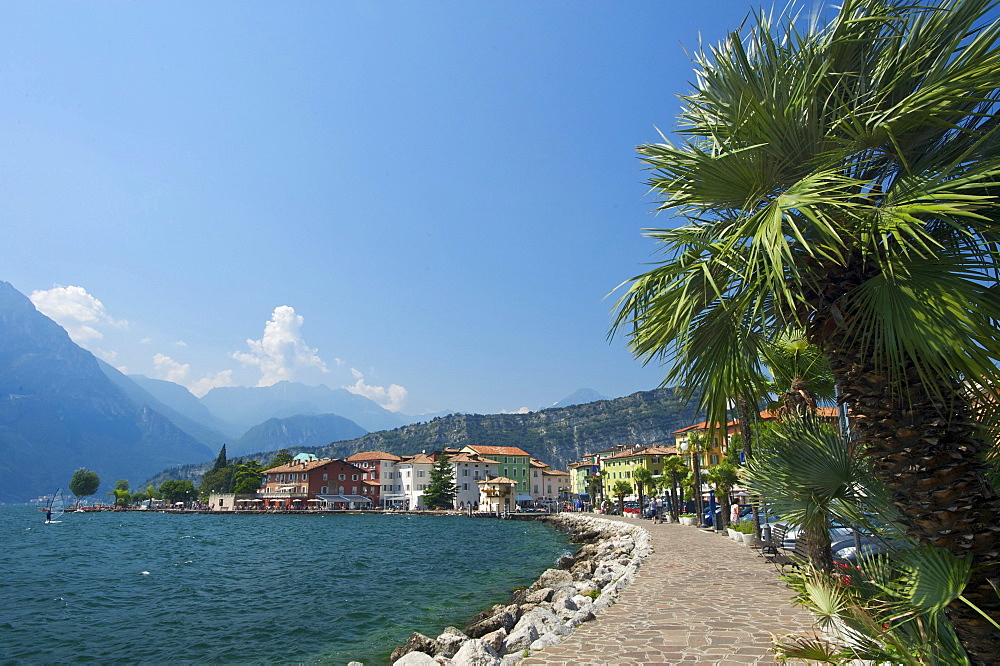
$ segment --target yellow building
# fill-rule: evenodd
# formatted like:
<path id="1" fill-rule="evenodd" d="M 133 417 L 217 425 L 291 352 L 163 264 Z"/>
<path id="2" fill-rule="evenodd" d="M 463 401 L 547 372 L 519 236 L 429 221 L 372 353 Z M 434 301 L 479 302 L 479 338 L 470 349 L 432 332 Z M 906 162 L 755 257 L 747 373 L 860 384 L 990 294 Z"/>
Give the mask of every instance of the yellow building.
<path id="1" fill-rule="evenodd" d="M 631 485 L 633 494 L 639 494 L 633 478 L 633 473 L 636 468 L 641 466 L 647 468 L 656 477 L 662 476 L 665 459 L 678 453 L 676 447 L 672 446 L 662 447 L 657 446 L 622 452 L 608 457 L 601 460 L 601 470 L 605 472 L 604 486 L 606 493 L 610 493 L 615 484 L 619 481 L 625 481 Z M 649 488 L 643 488 L 644 494 L 649 495 Z"/>

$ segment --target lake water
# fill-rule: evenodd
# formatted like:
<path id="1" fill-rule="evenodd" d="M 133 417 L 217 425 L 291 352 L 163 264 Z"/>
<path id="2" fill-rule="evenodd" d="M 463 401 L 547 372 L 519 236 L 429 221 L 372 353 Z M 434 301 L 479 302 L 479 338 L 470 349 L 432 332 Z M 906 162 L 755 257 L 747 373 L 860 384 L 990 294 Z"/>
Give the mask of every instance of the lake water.
<path id="1" fill-rule="evenodd" d="M 0 507 L 0 663 L 346 663 L 354 659 L 369 664 L 387 663 L 389 652 L 414 630 L 435 637 L 447 625 L 462 627 L 476 612 L 505 601 L 515 587 L 527 585 L 571 548 L 563 534 L 535 522 L 402 515 L 171 515 L 155 513 L 67 513 L 60 524 L 44 525 L 44 515 L 32 507 Z"/>

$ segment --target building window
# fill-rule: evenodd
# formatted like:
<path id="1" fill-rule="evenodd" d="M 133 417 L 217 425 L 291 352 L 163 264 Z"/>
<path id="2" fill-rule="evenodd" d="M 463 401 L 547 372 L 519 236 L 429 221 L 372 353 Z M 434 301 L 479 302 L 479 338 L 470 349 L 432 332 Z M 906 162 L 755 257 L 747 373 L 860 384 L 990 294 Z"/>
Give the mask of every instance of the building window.
<path id="1" fill-rule="evenodd" d="M 346 479 L 346 475 L 344 474 L 339 474 L 338 476 L 338 480 L 341 481 L 347 480 Z"/>
<path id="2" fill-rule="evenodd" d="M 464 483 L 463 486 L 463 490 L 469 490 L 469 485 L 468 483 Z"/>
<path id="3" fill-rule="evenodd" d="M 329 480 L 328 479 L 328 475 L 329 474 L 325 473 L 322 476 L 322 480 L 325 481 Z"/>
<path id="4" fill-rule="evenodd" d="M 469 471 L 467 467 L 462 469 L 462 476 L 467 477 Z"/>
<path id="5" fill-rule="evenodd" d="M 357 486 L 352 486 L 352 494 L 358 494 L 358 491 Z"/>
<path id="6" fill-rule="evenodd" d="M 424 470 L 419 470 L 418 473 L 418 477 L 424 477 Z"/>
<path id="7" fill-rule="evenodd" d="M 352 478 L 353 481 L 357 481 L 359 478 L 360 477 L 356 474 L 354 474 L 353 473 Z"/>

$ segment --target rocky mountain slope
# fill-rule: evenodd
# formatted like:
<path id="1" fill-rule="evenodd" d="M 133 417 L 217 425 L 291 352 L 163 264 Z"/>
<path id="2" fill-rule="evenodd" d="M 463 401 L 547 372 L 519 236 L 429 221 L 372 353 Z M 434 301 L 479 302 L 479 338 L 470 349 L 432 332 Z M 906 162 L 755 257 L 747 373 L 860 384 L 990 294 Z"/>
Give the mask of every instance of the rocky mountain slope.
<path id="1" fill-rule="evenodd" d="M 30 300 L 7 283 L 0 282 L 0 471 L 0 502 L 21 502 L 66 487 L 75 469 L 85 467 L 96 471 L 102 480 L 99 498 L 121 478 L 137 482 L 165 467 L 210 457 L 214 452 L 145 404 L 137 403 L 102 371 L 97 358 L 71 341 L 66 331 L 37 311 Z"/>

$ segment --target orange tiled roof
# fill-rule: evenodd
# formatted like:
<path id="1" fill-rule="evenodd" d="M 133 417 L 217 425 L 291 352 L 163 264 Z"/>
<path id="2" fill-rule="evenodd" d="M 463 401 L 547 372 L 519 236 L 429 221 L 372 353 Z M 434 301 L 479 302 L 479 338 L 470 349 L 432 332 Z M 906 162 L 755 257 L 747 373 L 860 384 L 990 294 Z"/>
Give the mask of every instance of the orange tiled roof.
<path id="1" fill-rule="evenodd" d="M 542 472 L 543 476 L 569 476 L 569 472 L 567 472 L 556 470 L 545 470 Z"/>
<path id="2" fill-rule="evenodd" d="M 483 480 L 476 482 L 481 485 L 490 484 L 492 483 L 504 485 L 516 485 L 520 482 L 504 477 L 494 477 L 494 478 Z"/>
<path id="3" fill-rule="evenodd" d="M 398 461 L 402 459 L 398 456 L 393 454 L 380 451 L 372 451 L 368 452 L 359 452 L 349 456 L 346 460 L 350 462 L 356 461 L 385 460 Z"/>
<path id="4" fill-rule="evenodd" d="M 530 467 L 544 468 L 546 469 L 550 467 L 549 465 L 536 458 L 530 458 Z"/>
<path id="5" fill-rule="evenodd" d="M 453 455 L 449 455 L 448 462 L 480 463 L 489 464 L 500 464 L 498 461 L 483 457 L 476 453 L 464 453 L 460 452 Z"/>
<path id="6" fill-rule="evenodd" d="M 430 456 L 423 453 L 412 456 L 408 456 L 401 459 L 399 463 L 401 465 L 413 463 L 416 464 L 434 464 L 435 460 Z"/>
<path id="7" fill-rule="evenodd" d="M 604 460 L 608 460 L 625 458 L 648 455 L 673 455 L 677 454 L 676 446 L 672 446 L 665 447 L 648 447 L 632 451 L 628 451 L 604 458 Z"/>
<path id="8" fill-rule="evenodd" d="M 467 448 L 471 448 L 478 453 L 488 455 L 507 455 L 528 456 L 530 459 L 530 454 L 517 447 L 496 446 L 482 445 L 468 445 Z"/>
<path id="9" fill-rule="evenodd" d="M 840 415 L 838 407 L 818 407 L 816 411 L 818 417 L 827 419 L 836 418 Z M 670 434 L 678 434 L 696 430 L 708 430 L 708 422 L 706 421 L 674 431 Z M 758 413 L 761 420 L 772 420 L 778 418 L 778 413 L 771 411 L 762 411 Z M 726 423 L 726 427 L 732 427 L 739 424 L 739 420 L 731 420 Z"/>
<path id="10" fill-rule="evenodd" d="M 264 470 L 265 473 L 273 473 L 296 472 L 308 471 L 328 464 L 334 462 L 343 462 L 336 459 L 320 459 L 318 460 L 301 463 L 294 462 L 281 465 Z"/>

